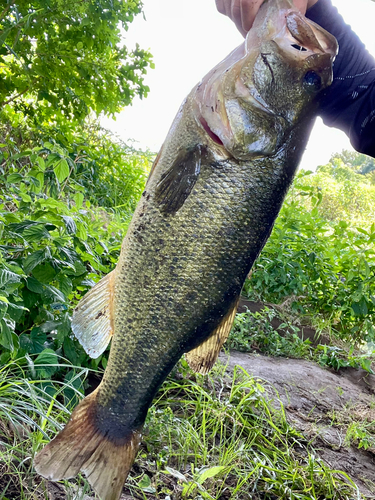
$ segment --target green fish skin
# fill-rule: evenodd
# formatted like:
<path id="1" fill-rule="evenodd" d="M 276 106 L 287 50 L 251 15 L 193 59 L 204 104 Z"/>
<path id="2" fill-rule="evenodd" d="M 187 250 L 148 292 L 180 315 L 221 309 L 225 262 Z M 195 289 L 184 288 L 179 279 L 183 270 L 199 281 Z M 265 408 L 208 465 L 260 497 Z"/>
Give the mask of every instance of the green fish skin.
<path id="1" fill-rule="evenodd" d="M 170 371 L 184 353 L 200 351 L 203 366 L 206 353 L 213 363 L 217 354 L 204 351 L 215 333 L 218 338 L 229 331 L 235 307 L 246 277 L 269 236 L 306 144 L 316 112 L 318 94 L 332 82 L 332 63 L 337 52 L 337 43 L 333 37 L 295 10 L 290 0 L 270 0 L 263 4 L 245 42 L 209 73 L 192 91 L 182 105 L 156 161 L 123 243 L 117 268 L 90 291 L 79 304 L 73 318 L 73 330 L 88 353 L 94 357 L 100 355 L 113 335 L 108 364 L 100 387 L 79 404 L 64 430 L 35 457 L 35 467 L 39 473 L 53 480 L 72 477 L 82 470 L 103 500 L 117 500 L 138 448 L 145 418 L 156 392 Z"/>

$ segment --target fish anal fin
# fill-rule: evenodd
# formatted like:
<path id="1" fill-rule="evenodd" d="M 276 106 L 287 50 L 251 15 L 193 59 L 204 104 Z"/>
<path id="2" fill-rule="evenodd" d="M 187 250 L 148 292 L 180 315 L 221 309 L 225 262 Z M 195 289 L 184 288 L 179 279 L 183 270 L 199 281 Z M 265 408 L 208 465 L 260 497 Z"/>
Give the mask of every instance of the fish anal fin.
<path id="1" fill-rule="evenodd" d="M 175 214 L 181 208 L 191 192 L 198 178 L 200 173 L 202 156 L 206 154 L 205 147 L 198 145 L 191 149 L 184 149 L 179 152 L 169 169 L 163 174 L 156 187 L 155 194 L 155 199 L 162 213 Z"/>
<path id="2" fill-rule="evenodd" d="M 76 337 L 88 355 L 93 358 L 97 358 L 103 353 L 111 339 L 114 331 L 114 326 L 113 301 L 114 293 L 115 269 L 96 284 L 81 300 L 78 304 L 73 313 L 72 324 L 72 329 Z"/>
<path id="3" fill-rule="evenodd" d="M 96 390 L 81 402 L 74 411 L 69 421 L 63 430 L 37 454 L 34 460 L 34 466 L 37 473 L 53 481 L 75 477 L 81 471 L 85 474 L 89 482 L 102 500 L 117 500 L 120 496 L 125 481 L 137 453 L 140 441 L 140 431 L 134 431 L 126 438 L 117 443 L 107 438 L 95 425 L 95 418 Z"/>
<path id="4" fill-rule="evenodd" d="M 219 325 L 206 340 L 199 345 L 199 346 L 185 354 L 185 357 L 191 369 L 196 373 L 207 374 L 211 369 L 215 363 L 222 347 L 228 337 L 233 324 L 239 300 L 237 299 Z"/>

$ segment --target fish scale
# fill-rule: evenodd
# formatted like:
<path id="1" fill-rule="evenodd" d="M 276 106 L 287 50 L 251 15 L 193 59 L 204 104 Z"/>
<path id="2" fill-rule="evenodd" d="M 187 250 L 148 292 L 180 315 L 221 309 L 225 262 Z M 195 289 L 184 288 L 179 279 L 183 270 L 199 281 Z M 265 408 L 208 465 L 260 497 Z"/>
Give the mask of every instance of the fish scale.
<path id="1" fill-rule="evenodd" d="M 72 329 L 87 353 L 94 357 L 100 356 L 113 336 L 108 362 L 101 385 L 78 405 L 66 426 L 35 458 L 36 471 L 53 480 L 72 477 L 82 470 L 102 500 L 117 500 L 138 449 L 147 412 L 158 389 L 175 364 L 184 353 L 191 369 L 205 374 L 212 366 L 230 330 L 244 281 L 270 233 L 305 146 L 316 113 L 318 93 L 332 82 L 332 62 L 337 51 L 337 44 L 333 37 L 296 11 L 291 0 L 269 0 L 262 5 L 245 42 L 205 76 L 184 101 L 152 168 L 151 173 L 124 240 L 117 268 L 100 281 L 80 302 L 73 314 Z"/>
<path id="2" fill-rule="evenodd" d="M 138 206 L 137 212 L 149 214 L 147 222 L 143 216 L 142 242 L 137 238 L 135 228 L 138 222 L 137 213 L 128 230 L 130 235 L 122 252 L 124 259 L 120 259 L 118 273 L 121 277 L 116 284 L 116 309 L 119 313 L 115 319 L 115 329 L 121 333 L 114 338 L 105 376 L 99 390 L 97 400 L 99 405 L 119 408 L 119 417 L 123 414 L 124 403 L 117 388 L 122 386 L 129 409 L 129 394 L 137 394 L 136 399 L 143 401 L 140 413 L 151 403 L 156 387 L 133 375 L 145 372 L 150 367 L 154 376 L 157 363 L 157 387 L 161 384 L 169 370 L 184 353 L 217 327 L 230 305 L 238 294 L 252 263 L 262 247 L 269 232 L 291 179 L 281 166 L 277 171 L 270 160 L 260 159 L 249 163 L 228 161 L 222 169 L 217 165 L 204 165 L 195 189 L 198 200 L 207 184 L 212 184 L 212 194 L 206 193 L 205 200 L 200 207 L 193 198 L 187 200 L 179 212 L 172 216 L 161 216 L 153 197 Z M 255 204 L 253 193 L 258 177 L 262 178 L 265 196 L 258 190 Z M 229 174 L 240 180 L 237 186 L 228 193 Z M 206 213 L 215 212 L 215 219 L 219 224 L 207 225 Z M 270 191 L 274 194 L 271 208 L 264 205 Z M 115 426 L 110 417 L 105 420 L 105 427 L 113 430 Z M 163 247 L 158 244 L 161 233 L 169 244 Z M 206 247 L 214 248 L 213 257 L 207 258 Z M 163 273 L 158 265 L 154 267 L 153 262 L 163 262 Z M 187 299 L 191 290 L 195 291 L 195 299 Z M 186 220 L 196 220 L 195 224 L 186 224 Z M 181 247 L 185 251 L 181 260 Z M 150 280 L 150 267 L 154 275 Z M 256 227 L 252 223 L 253 219 L 257 221 Z M 142 385 L 136 387 L 135 380 Z M 175 342 L 171 346 L 171 336 Z M 152 340 L 152 353 L 149 346 Z M 204 238 L 192 238 L 198 235 Z M 285 154 L 290 150 L 285 147 Z M 124 369 L 128 372 L 123 376 Z"/>

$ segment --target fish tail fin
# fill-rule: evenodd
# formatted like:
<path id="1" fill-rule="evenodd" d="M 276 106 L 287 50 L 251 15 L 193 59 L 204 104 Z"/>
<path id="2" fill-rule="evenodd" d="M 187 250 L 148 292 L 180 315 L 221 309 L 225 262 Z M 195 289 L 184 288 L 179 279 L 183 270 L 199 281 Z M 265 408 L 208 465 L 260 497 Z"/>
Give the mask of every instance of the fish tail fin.
<path id="1" fill-rule="evenodd" d="M 109 439 L 95 424 L 94 416 L 97 390 L 84 399 L 76 408 L 64 429 L 36 455 L 34 462 L 35 470 L 41 475 L 53 481 L 71 478 L 77 475 L 80 471 L 84 473 L 90 484 L 102 500 L 117 500 L 120 496 L 125 481 L 137 453 L 141 435 L 140 430 L 132 432 L 126 439 L 122 438 L 117 442 L 113 439 Z"/>

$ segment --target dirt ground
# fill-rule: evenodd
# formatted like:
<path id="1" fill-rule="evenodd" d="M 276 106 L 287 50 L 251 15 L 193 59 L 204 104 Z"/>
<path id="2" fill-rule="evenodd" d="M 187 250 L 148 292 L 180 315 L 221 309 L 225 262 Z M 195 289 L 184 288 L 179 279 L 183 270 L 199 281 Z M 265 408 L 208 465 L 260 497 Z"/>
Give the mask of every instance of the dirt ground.
<path id="1" fill-rule="evenodd" d="M 375 498 L 375 449 L 370 448 L 366 450 L 344 444 L 346 431 L 345 426 L 337 425 L 338 420 L 344 419 L 348 412 L 367 422 L 375 422 L 375 376 L 361 370 L 345 368 L 337 372 L 321 368 L 315 363 L 304 360 L 268 357 L 260 355 L 232 351 L 229 358 L 224 354 L 220 355 L 221 362 L 228 363 L 227 371 L 231 372 L 236 364 L 242 366 L 249 374 L 265 380 L 270 384 L 270 394 L 278 394 L 285 408 L 288 420 L 297 429 L 311 442 L 317 453 L 330 468 L 343 471 L 355 482 L 364 496 L 369 499 Z"/>

